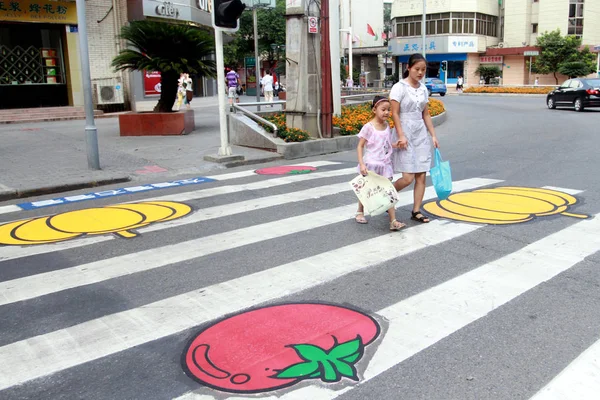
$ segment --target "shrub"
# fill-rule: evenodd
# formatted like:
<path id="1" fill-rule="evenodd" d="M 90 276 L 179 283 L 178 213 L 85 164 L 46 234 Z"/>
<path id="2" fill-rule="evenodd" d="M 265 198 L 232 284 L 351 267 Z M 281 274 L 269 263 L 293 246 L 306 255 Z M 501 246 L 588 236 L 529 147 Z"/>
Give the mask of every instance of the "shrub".
<path id="1" fill-rule="evenodd" d="M 301 142 L 310 139 L 310 134 L 303 130 L 295 128 L 287 128 L 286 122 L 286 118 L 285 113 L 277 113 L 270 116 L 263 117 L 269 121 L 276 125 L 278 129 L 278 137 L 282 138 L 285 142 Z M 273 131 L 272 127 L 265 124 L 260 125 L 268 132 L 272 133 Z"/>
<path id="2" fill-rule="evenodd" d="M 554 87 L 499 87 L 477 86 L 467 88 L 462 92 L 467 93 L 492 93 L 533 94 L 546 94 L 554 90 Z"/>
<path id="3" fill-rule="evenodd" d="M 373 115 L 370 103 L 359 104 L 361 105 L 342 106 L 342 113 L 340 117 L 333 116 L 333 125 L 340 128 L 340 135 L 351 135 L 358 134 L 363 125 L 369 122 L 373 117 Z M 431 117 L 439 115 L 445 111 L 444 103 L 439 100 L 433 99 L 429 99 L 429 109 Z M 388 121 L 392 128 L 394 125 L 391 116 Z"/>

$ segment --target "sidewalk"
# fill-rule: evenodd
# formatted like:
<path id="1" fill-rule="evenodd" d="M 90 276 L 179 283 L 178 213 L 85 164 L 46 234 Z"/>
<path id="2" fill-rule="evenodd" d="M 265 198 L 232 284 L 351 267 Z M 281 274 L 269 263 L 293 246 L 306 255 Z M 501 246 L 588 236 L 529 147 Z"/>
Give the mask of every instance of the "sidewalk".
<path id="1" fill-rule="evenodd" d="M 225 165 L 204 161 L 204 155 L 216 154 L 220 146 L 219 117 L 216 97 L 208 98 L 195 98 L 192 103 L 195 113 L 196 131 L 184 136 L 119 137 L 118 118 L 95 119 L 98 134 L 101 171 L 88 170 L 85 139 L 84 120 L 0 125 L 0 200 L 58 192 L 119 182 L 148 180 L 165 181 L 180 175 L 197 176 L 206 175 L 210 170 L 225 169 Z M 244 147 L 232 146 L 233 154 L 245 156 L 245 161 L 240 165 L 267 162 L 281 158 L 277 153 Z M 137 105 L 152 108 L 155 101 Z M 246 102 L 255 100 L 249 97 L 241 100 Z"/>

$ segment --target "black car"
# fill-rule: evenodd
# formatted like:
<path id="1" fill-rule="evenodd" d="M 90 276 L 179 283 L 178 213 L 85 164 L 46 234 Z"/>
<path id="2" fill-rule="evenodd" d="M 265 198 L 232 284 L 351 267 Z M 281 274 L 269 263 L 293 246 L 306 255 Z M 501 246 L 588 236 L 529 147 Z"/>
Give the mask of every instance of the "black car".
<path id="1" fill-rule="evenodd" d="M 554 109 L 558 106 L 568 106 L 573 107 L 577 111 L 582 111 L 586 108 L 591 107 L 600 107 L 600 79 L 592 79 L 579 78 L 575 79 L 570 79 L 566 81 L 558 88 L 548 94 L 546 102 L 549 109 Z"/>

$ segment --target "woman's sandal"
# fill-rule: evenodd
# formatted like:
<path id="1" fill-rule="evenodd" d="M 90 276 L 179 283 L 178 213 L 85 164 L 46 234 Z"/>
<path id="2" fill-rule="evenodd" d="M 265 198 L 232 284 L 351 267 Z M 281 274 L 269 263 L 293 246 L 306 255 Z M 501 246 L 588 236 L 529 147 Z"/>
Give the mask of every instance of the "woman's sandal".
<path id="1" fill-rule="evenodd" d="M 367 224 L 368 222 L 364 216 L 364 213 L 362 212 L 357 212 L 355 216 L 355 221 L 360 224 Z"/>
<path id="2" fill-rule="evenodd" d="M 396 220 L 394 220 L 390 222 L 390 231 L 397 231 L 405 227 L 406 225 Z"/>
<path id="3" fill-rule="evenodd" d="M 419 211 L 415 212 L 411 212 L 412 214 L 412 215 L 411 219 L 422 223 L 429 223 L 430 221 L 430 219 L 424 215 Z"/>

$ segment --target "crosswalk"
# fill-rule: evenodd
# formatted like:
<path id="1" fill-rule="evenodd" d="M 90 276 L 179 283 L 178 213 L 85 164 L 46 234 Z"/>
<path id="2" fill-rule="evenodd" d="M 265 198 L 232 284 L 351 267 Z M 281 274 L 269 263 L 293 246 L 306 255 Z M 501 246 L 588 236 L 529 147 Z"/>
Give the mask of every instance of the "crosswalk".
<path id="1" fill-rule="evenodd" d="M 559 216 L 535 219 L 531 223 L 500 227 L 437 219 L 428 224 L 409 223 L 404 231 L 389 233 L 385 217 L 374 217 L 367 226 L 354 224 L 355 198 L 348 183 L 356 174 L 356 166 L 340 162 L 317 162 L 315 173 L 283 176 L 258 176 L 251 170 L 211 176 L 216 181 L 178 193 L 141 193 L 126 202 L 183 202 L 196 211 L 179 219 L 138 227 L 139 236 L 128 240 L 109 234 L 89 235 L 62 242 L 0 247 L 0 398 L 173 399 L 183 400 L 236 399 L 423 399 L 512 398 L 542 400 L 597 399 L 600 379 L 600 315 L 590 315 L 586 330 L 573 331 L 573 338 L 562 340 L 568 351 L 548 345 L 533 349 L 517 341 L 506 344 L 499 365 L 524 362 L 528 358 L 546 361 L 537 373 L 523 380 L 519 369 L 514 370 L 515 383 L 503 392 L 504 375 L 486 372 L 488 381 L 469 380 L 464 392 L 447 390 L 451 380 L 420 386 L 405 368 L 420 357 L 433 366 L 449 355 L 441 349 L 448 346 L 465 351 L 470 340 L 496 345 L 498 338 L 477 333 L 482 324 L 504 323 L 505 312 L 521 301 L 544 304 L 550 313 L 565 314 L 565 308 L 546 294 L 545 287 L 571 281 L 565 275 L 596 265 L 600 247 L 600 216 L 589 207 L 592 218 L 583 220 Z M 379 322 L 383 333 L 356 363 L 359 379 L 328 383 L 318 379 L 303 379 L 275 392 L 227 392 L 201 384 L 185 373 L 183 357 L 186 346 L 199 331 L 230 315 L 274 304 L 302 304 L 306 303 L 336 304 L 362 310 Z M 454 182 L 455 193 L 500 185 L 504 181 L 490 177 L 471 177 Z M 10 205 L 3 207 L 1 224 L 28 218 L 27 213 Z M 412 192 L 400 192 L 400 220 L 410 212 Z M 540 186 L 586 197 L 578 188 L 555 188 L 552 182 L 542 182 Z M 428 186 L 424 200 L 435 200 L 435 191 Z M 46 209 L 48 215 L 63 212 L 59 206 Z M 408 383 L 412 387 L 401 395 L 397 390 Z M 542 321 L 550 326 L 559 323 L 551 318 Z M 599 299 L 596 286 L 587 289 Z M 499 339 L 510 334 L 499 330 Z M 586 296 L 583 289 L 572 296 Z M 600 273 L 589 279 L 600 281 Z"/>

